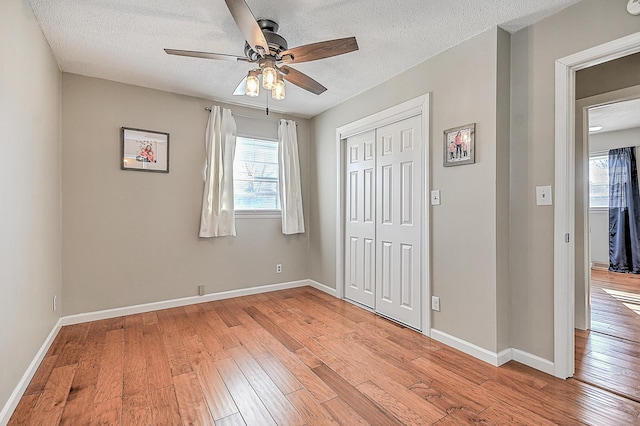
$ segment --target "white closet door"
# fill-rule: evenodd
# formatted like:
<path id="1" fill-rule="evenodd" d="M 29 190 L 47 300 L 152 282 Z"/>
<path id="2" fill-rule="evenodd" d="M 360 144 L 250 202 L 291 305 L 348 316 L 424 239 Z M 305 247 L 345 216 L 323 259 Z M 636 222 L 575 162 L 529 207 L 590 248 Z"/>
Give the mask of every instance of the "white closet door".
<path id="1" fill-rule="evenodd" d="M 377 177 L 376 224 L 376 272 L 375 311 L 417 329 L 421 329 L 421 214 L 422 150 L 421 117 L 417 116 L 376 129 L 376 173 Z"/>
<path id="2" fill-rule="evenodd" d="M 348 138 L 346 142 L 346 162 L 345 243 L 345 297 L 373 309 L 375 305 L 375 239 L 376 235 L 375 216 L 376 211 L 375 168 L 376 160 L 375 145 L 375 130 Z"/>

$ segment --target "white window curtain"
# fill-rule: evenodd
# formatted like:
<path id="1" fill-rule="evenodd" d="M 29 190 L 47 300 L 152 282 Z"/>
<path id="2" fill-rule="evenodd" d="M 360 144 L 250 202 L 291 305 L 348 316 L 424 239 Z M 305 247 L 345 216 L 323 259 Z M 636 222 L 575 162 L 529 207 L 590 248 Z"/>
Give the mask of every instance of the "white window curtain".
<path id="1" fill-rule="evenodd" d="M 297 133 L 297 126 L 295 121 L 282 119 L 279 123 L 278 133 L 279 143 L 279 186 L 282 214 L 282 230 L 283 234 L 305 233 L 304 224 L 299 162 Z"/>
<path id="2" fill-rule="evenodd" d="M 235 224 L 233 184 L 233 163 L 235 152 L 236 132 L 236 125 L 231 110 L 217 106 L 212 106 L 205 134 L 206 164 L 205 181 L 199 237 L 236 236 Z"/>

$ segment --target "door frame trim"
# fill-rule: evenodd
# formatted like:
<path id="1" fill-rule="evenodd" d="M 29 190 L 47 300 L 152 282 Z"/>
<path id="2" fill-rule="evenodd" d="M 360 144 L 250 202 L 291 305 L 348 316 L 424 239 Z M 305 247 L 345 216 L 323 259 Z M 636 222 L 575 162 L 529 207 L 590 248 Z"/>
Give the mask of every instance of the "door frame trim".
<path id="1" fill-rule="evenodd" d="M 421 220 L 422 246 L 421 291 L 421 319 L 422 333 L 429 336 L 431 331 L 430 298 L 431 293 L 430 282 L 431 269 L 430 264 L 430 207 L 429 203 L 430 175 L 430 147 L 429 143 L 430 137 L 429 117 L 430 93 L 423 95 L 340 127 L 336 129 L 337 193 L 336 223 L 336 289 L 338 298 L 344 299 L 344 233 L 345 229 L 344 220 L 345 199 L 344 195 L 345 176 L 345 155 L 344 142 L 346 138 L 390 124 L 415 116 L 421 115 L 423 156 L 423 178 Z"/>
<path id="2" fill-rule="evenodd" d="M 554 376 L 564 379 L 573 376 L 575 365 L 575 337 L 574 332 L 575 318 L 575 189 L 575 80 L 577 71 L 602 63 L 640 52 L 640 32 L 556 60 L 555 67 L 555 182 L 556 201 L 554 207 Z M 569 235 L 569 242 L 565 242 L 565 235 Z"/>

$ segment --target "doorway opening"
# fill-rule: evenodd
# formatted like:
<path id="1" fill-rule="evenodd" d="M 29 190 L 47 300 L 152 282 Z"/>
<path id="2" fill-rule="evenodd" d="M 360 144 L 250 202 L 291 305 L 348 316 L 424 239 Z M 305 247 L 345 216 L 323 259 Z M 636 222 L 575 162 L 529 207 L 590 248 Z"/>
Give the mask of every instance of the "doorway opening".
<path id="1" fill-rule="evenodd" d="M 576 270 L 584 270 L 585 262 L 576 269 L 576 255 L 584 256 L 584 250 L 579 254 L 576 249 L 575 239 L 579 235 L 585 236 L 584 231 L 576 227 L 576 159 L 575 130 L 576 118 L 575 87 L 577 71 L 640 52 L 640 32 L 560 59 L 556 61 L 555 156 L 555 178 L 556 200 L 554 208 L 554 375 L 564 379 L 574 375 L 575 363 L 575 312 Z"/>
<path id="2" fill-rule="evenodd" d="M 580 165 L 577 163 L 578 181 L 585 183 L 584 199 L 585 208 L 585 254 L 586 266 L 582 286 L 576 286 L 576 346 L 575 353 L 576 365 L 574 379 L 591 384 L 636 401 L 640 401 L 640 375 L 635 374 L 640 366 L 640 275 L 609 271 L 610 255 L 609 217 L 610 213 L 609 190 L 609 151 L 621 148 L 640 146 L 640 99 L 623 99 L 632 96 L 640 96 L 640 88 L 629 88 L 616 92 L 608 93 L 577 101 L 576 108 L 578 112 L 584 111 L 584 155 L 579 157 L 578 162 L 586 166 L 585 178 L 580 180 Z M 580 121 L 580 113 L 576 118 L 578 127 Z"/>

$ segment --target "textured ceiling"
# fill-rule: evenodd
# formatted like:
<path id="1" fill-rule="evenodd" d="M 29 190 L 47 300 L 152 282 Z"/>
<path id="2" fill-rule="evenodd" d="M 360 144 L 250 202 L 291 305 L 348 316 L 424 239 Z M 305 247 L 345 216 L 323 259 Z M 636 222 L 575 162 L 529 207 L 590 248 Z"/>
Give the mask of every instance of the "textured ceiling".
<path id="1" fill-rule="evenodd" d="M 256 18 L 271 18 L 280 24 L 279 34 L 288 40 L 289 48 L 330 39 L 356 36 L 360 50 L 349 54 L 293 66 L 326 86 L 329 90 L 318 97 L 288 83 L 285 101 L 269 101 L 272 110 L 305 117 L 311 117 L 372 87 L 496 25 L 512 32 L 580 1 L 578 0 L 327 0 L 284 0 L 278 1 L 246 0 Z M 203 51 L 243 56 L 244 41 L 223 0 L 29 0 L 62 71 L 95 77 L 220 101 L 264 108 L 266 101 L 265 91 L 256 99 L 231 94 L 250 68 L 250 64 L 171 56 L 164 53 L 163 48 Z"/>
<path id="2" fill-rule="evenodd" d="M 602 129 L 596 133 L 602 133 L 628 129 L 633 128 L 640 128 L 640 99 L 623 101 L 592 108 L 589 111 L 589 126 L 602 126 Z"/>

